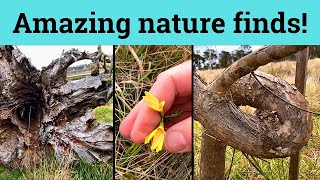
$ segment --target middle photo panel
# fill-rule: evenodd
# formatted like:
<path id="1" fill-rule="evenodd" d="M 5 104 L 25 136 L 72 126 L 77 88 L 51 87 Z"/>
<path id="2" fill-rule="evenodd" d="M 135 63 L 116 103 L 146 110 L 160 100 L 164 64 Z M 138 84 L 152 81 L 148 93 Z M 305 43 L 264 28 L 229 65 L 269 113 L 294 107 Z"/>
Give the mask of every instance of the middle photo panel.
<path id="1" fill-rule="evenodd" d="M 115 49 L 115 156 L 115 179 L 192 179 L 193 168 L 192 143 L 192 46 L 142 46 L 116 46 Z"/>

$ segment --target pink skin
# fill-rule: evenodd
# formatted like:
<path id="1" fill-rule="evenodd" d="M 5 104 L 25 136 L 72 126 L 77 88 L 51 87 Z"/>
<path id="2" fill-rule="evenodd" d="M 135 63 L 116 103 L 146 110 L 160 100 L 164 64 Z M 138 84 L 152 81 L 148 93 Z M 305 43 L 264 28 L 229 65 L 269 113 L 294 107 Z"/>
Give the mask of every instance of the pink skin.
<path id="1" fill-rule="evenodd" d="M 192 121 L 191 117 L 192 107 L 192 68 L 191 61 L 187 61 L 166 71 L 161 73 L 152 87 L 149 92 L 156 96 L 160 101 L 164 99 L 165 103 L 164 109 L 165 115 L 169 115 L 178 111 L 183 111 L 185 112 L 171 121 L 165 124 L 166 132 L 164 145 L 164 149 L 170 152 L 176 153 L 189 152 L 192 150 Z M 151 133 L 159 124 L 161 120 L 160 114 L 148 107 L 143 100 L 138 103 L 121 123 L 119 129 L 122 136 L 129 138 L 135 143 L 142 144 L 147 135 Z"/>

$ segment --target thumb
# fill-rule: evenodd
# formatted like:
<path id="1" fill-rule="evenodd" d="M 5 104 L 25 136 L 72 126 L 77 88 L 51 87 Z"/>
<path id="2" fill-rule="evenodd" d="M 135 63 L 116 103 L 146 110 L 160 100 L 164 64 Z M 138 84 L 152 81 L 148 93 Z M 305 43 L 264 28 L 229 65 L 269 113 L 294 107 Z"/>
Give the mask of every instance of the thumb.
<path id="1" fill-rule="evenodd" d="M 177 123 L 169 128 L 166 132 L 164 143 L 164 147 L 166 151 L 174 153 L 178 153 L 191 152 L 192 150 L 192 118 L 190 117 L 186 119 Z"/>

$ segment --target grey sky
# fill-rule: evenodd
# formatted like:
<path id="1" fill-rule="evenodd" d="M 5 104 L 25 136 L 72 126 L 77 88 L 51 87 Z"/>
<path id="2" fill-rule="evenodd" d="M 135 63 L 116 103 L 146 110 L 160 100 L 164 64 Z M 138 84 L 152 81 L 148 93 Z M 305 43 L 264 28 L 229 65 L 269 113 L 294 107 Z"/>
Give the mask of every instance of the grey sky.
<path id="1" fill-rule="evenodd" d="M 39 69 L 40 69 L 44 66 L 45 66 L 49 65 L 52 60 L 59 58 L 63 50 L 67 51 L 71 49 L 72 48 L 76 48 L 82 51 L 94 52 L 97 51 L 97 46 L 81 46 L 77 45 L 63 46 L 56 46 L 43 45 L 39 46 L 18 46 L 18 47 L 21 51 L 23 53 L 27 56 L 26 57 L 30 59 L 33 65 L 34 65 Z M 113 51 L 113 47 L 111 46 L 102 46 L 102 48 L 103 52 L 107 54 L 112 55 Z M 84 60 L 73 64 L 74 65 L 85 63 L 89 63 L 92 61 L 88 60 L 88 61 Z"/>
<path id="2" fill-rule="evenodd" d="M 203 52 L 207 49 L 213 49 L 218 51 L 219 52 L 224 51 L 222 50 L 227 51 L 229 51 L 230 52 L 237 49 L 241 45 L 233 45 L 227 46 L 211 45 L 205 45 L 201 46 L 194 46 L 194 51 L 197 52 L 195 51 L 199 50 L 201 54 L 200 54 L 201 56 Z M 254 51 L 262 47 L 262 45 L 253 45 L 251 46 L 253 51 Z"/>

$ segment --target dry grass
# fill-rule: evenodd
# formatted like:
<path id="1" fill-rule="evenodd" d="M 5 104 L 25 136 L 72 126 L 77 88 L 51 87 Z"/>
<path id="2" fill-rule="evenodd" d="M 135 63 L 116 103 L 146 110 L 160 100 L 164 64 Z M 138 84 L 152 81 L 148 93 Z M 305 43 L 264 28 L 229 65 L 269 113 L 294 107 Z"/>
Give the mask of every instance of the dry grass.
<path id="1" fill-rule="evenodd" d="M 72 173 L 71 169 L 69 165 L 63 165 L 58 163 L 54 158 L 50 158 L 50 160 L 47 159 L 40 163 L 40 165 L 36 167 L 28 167 L 22 179 L 31 180 L 69 180 L 73 179 L 72 177 Z"/>
<path id="2" fill-rule="evenodd" d="M 266 176 L 270 179 L 288 179 L 289 167 L 289 162 L 288 158 L 265 160 L 257 160 L 258 164 L 265 173 L 265 177 L 258 172 L 241 153 L 236 151 L 234 159 L 234 164 L 230 175 L 230 179 L 265 179 Z M 301 152 L 300 173 L 300 179 L 320 179 L 320 116 L 313 115 L 312 118 L 314 125 L 311 139 L 309 140 L 308 145 L 303 148 Z M 311 111 L 320 111 L 320 58 L 308 61 L 306 92 L 306 99 L 308 100 Z M 274 75 L 294 85 L 295 69 L 296 61 L 284 61 L 286 62 L 271 63 L 261 67 L 258 70 Z M 202 127 L 197 121 L 194 126 L 195 139 L 194 143 L 195 151 L 195 178 L 199 180 L 199 163 L 200 155 L 201 131 Z M 206 82 L 210 82 L 216 78 L 223 70 L 215 70 L 211 71 L 201 71 L 197 72 Z M 226 170 L 230 165 L 233 148 L 227 147 L 226 166 Z M 242 107 L 243 110 L 247 111 L 251 111 L 251 109 L 247 107 Z"/>
<path id="3" fill-rule="evenodd" d="M 165 152 L 155 153 L 150 151 L 148 145 L 138 145 L 134 144 L 129 140 L 122 138 L 118 133 L 118 126 L 121 122 L 134 106 L 137 102 L 141 100 L 143 92 L 150 89 L 159 73 L 164 71 L 169 68 L 191 59 L 191 55 L 192 51 L 191 46 L 118 46 L 116 49 L 116 68 L 115 72 L 116 86 L 115 110 L 116 117 L 115 121 L 116 127 L 116 157 L 116 179 L 190 179 L 192 171 L 192 153 L 180 154 L 172 154 Z"/>

